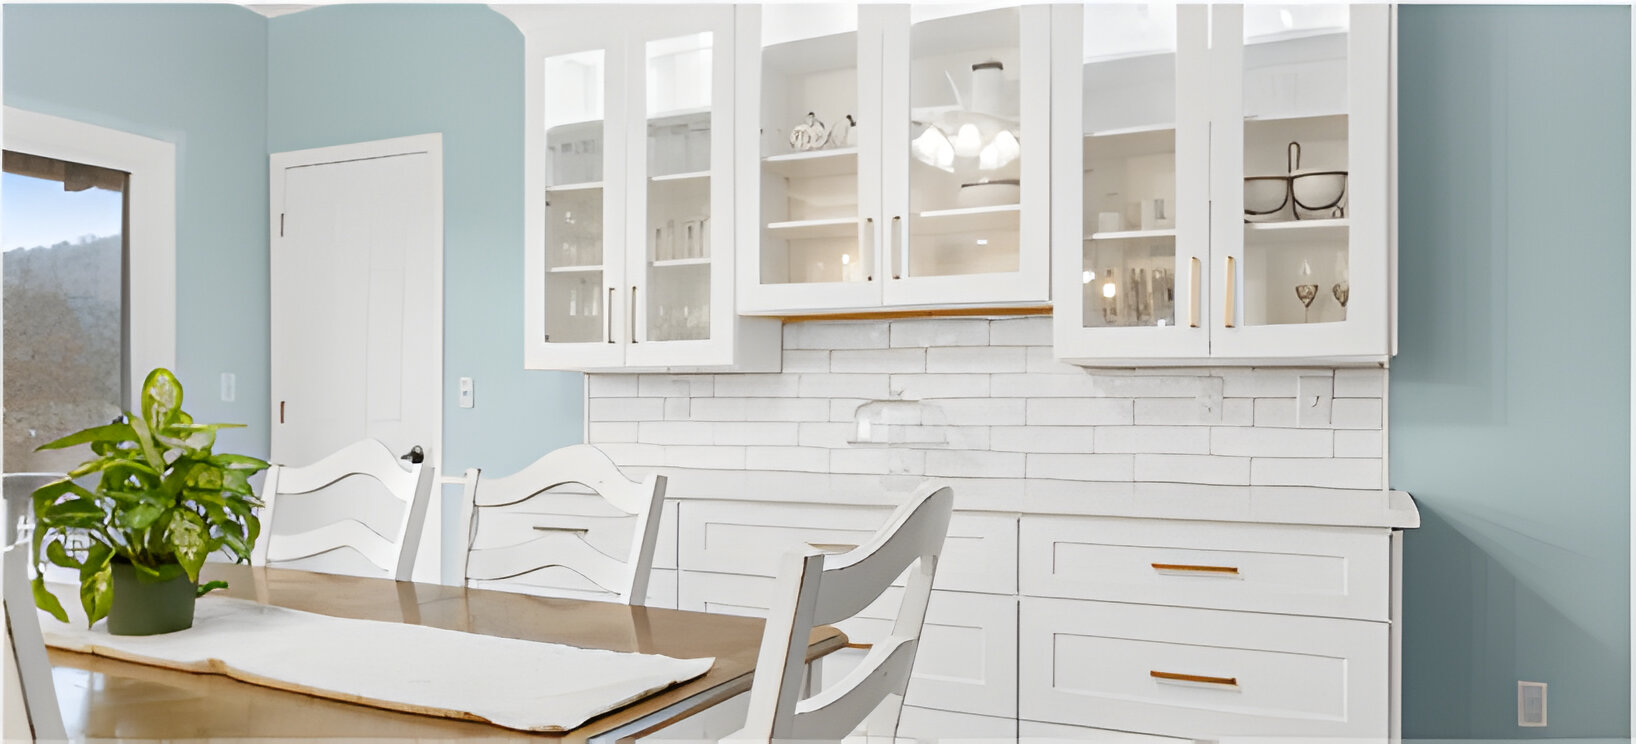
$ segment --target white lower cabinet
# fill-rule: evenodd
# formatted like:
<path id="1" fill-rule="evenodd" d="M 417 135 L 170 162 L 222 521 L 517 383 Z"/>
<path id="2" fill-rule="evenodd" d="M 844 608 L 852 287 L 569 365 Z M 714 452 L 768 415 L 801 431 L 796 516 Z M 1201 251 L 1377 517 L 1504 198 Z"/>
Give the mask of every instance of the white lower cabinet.
<path id="1" fill-rule="evenodd" d="M 915 666 L 906 698 L 908 704 L 924 708 L 1010 718 L 1016 717 L 1017 661 L 1017 599 L 1013 596 L 935 590 L 932 594 Z M 683 570 L 679 585 L 679 609 L 730 614 L 764 616 L 773 587 L 773 578 Z M 893 588 L 851 620 L 838 624 L 853 644 L 870 644 L 888 634 L 902 591 Z M 820 678 L 834 681 L 850 670 L 867 651 L 850 647 L 825 658 Z"/>
<path id="2" fill-rule="evenodd" d="M 1023 597 L 1020 612 L 1020 715 L 1024 718 L 1174 736 L 1285 736 L 1386 738 L 1390 709 L 1388 623 L 1101 602 Z"/>
<path id="3" fill-rule="evenodd" d="M 1195 744 L 1195 740 L 1105 729 L 1083 727 L 1024 720 L 1018 722 L 1019 744 L 1043 744 L 1060 741 L 1084 741 L 1102 744 Z"/>

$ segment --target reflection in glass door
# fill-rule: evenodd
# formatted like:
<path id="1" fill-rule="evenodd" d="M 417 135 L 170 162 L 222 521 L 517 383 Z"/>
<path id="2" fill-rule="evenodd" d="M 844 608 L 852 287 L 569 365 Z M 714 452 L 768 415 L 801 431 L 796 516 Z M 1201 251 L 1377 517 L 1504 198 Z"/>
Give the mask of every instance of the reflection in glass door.
<path id="1" fill-rule="evenodd" d="M 895 247 L 891 252 L 893 278 L 1018 272 L 1022 194 L 1021 78 L 1024 74 L 1045 75 L 1047 70 L 1022 70 L 1022 9 L 1004 8 L 919 21 L 910 27 L 909 112 L 909 219 L 906 258 Z M 902 226 L 891 225 L 893 240 L 902 234 Z"/>
<path id="2" fill-rule="evenodd" d="M 545 58 L 544 62 L 546 167 L 546 342 L 555 343 L 613 342 L 611 328 L 603 320 L 608 311 L 605 286 L 604 221 L 604 150 L 607 141 L 604 103 L 605 51 L 593 50 Z"/>
<path id="3" fill-rule="evenodd" d="M 710 339 L 711 289 L 711 238 L 719 228 L 711 220 L 712 127 L 713 33 L 703 32 L 650 41 L 646 45 L 647 191 L 644 233 L 647 298 L 632 297 L 633 307 L 644 307 L 645 331 L 633 335 L 633 342 Z"/>

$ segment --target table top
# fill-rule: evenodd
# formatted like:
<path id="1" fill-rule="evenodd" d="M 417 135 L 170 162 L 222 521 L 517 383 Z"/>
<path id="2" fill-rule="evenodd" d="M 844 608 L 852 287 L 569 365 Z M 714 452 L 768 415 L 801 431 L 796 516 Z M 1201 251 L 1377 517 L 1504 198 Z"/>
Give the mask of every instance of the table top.
<path id="1" fill-rule="evenodd" d="M 749 689 L 761 641 L 763 621 L 759 619 L 580 600 L 548 598 L 479 589 L 314 573 L 296 570 L 211 563 L 203 570 L 201 580 L 223 579 L 230 583 L 225 595 L 288 608 L 348 618 L 407 623 L 496 636 L 619 651 L 659 654 L 680 658 L 715 657 L 714 666 L 702 676 L 558 734 L 530 734 L 481 723 L 395 712 L 249 684 L 220 675 L 182 672 L 55 649 L 50 650 L 56 688 L 68 735 L 93 741 L 220 738 L 475 739 L 486 741 L 547 738 L 581 741 L 621 729 L 665 711 L 667 722 L 683 718 Z M 807 656 L 816 658 L 845 646 L 846 635 L 831 626 L 813 630 Z"/>

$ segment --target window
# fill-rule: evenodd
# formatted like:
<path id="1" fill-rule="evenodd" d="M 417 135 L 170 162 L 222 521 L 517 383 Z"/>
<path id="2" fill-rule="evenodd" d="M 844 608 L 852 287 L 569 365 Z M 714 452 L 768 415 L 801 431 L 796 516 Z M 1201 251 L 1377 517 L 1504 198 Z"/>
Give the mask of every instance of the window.
<path id="1" fill-rule="evenodd" d="M 79 429 L 109 421 L 127 406 L 129 392 L 126 209 L 129 173 L 10 150 L 4 152 L 3 198 L 0 202 L 0 240 L 4 240 L 4 456 L 8 471 L 63 471 L 81 460 L 84 452 L 34 452 L 35 447 Z"/>

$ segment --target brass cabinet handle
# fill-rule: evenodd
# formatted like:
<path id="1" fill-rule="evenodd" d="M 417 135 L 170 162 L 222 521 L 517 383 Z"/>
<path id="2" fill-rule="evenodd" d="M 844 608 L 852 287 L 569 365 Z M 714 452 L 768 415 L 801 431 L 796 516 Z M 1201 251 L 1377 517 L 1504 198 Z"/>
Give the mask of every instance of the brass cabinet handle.
<path id="1" fill-rule="evenodd" d="M 1235 309 L 1236 267 L 1235 258 L 1230 255 L 1226 257 L 1226 275 L 1224 328 L 1235 328 L 1235 323 L 1234 317 Z"/>
<path id="2" fill-rule="evenodd" d="M 615 343 L 613 336 L 613 320 L 612 309 L 615 305 L 615 287 L 609 287 L 608 292 L 609 296 L 607 304 L 603 307 L 606 315 L 606 335 L 607 343 L 611 344 Z"/>
<path id="3" fill-rule="evenodd" d="M 1236 677 L 1218 677 L 1175 673 L 1150 670 L 1150 677 L 1158 680 L 1186 682 L 1236 687 L 1238 683 Z"/>
<path id="4" fill-rule="evenodd" d="M 1203 565 L 1151 563 L 1152 568 L 1157 571 L 1165 571 L 1225 575 L 1239 575 L 1238 567 Z"/>
<path id="5" fill-rule="evenodd" d="M 637 286 L 632 285 L 630 299 L 630 343 L 634 344 L 638 343 L 637 334 Z"/>
<path id="6" fill-rule="evenodd" d="M 1192 297 L 1189 310 L 1189 327 L 1198 328 L 1200 324 L 1201 282 L 1201 262 L 1199 258 L 1192 257 L 1190 263 L 1190 285 Z"/>
<path id="7" fill-rule="evenodd" d="M 891 262 L 892 278 L 896 280 L 901 279 L 900 254 L 903 240 L 901 232 L 902 216 L 893 216 L 892 221 L 891 252 Z"/>
<path id="8" fill-rule="evenodd" d="M 876 246 L 876 240 L 875 225 L 873 217 L 867 217 L 861 230 L 860 241 L 859 262 L 868 261 L 866 281 L 873 281 L 873 276 L 875 265 L 875 259 L 874 254 Z M 866 241 L 868 245 L 867 249 L 863 247 Z"/>

